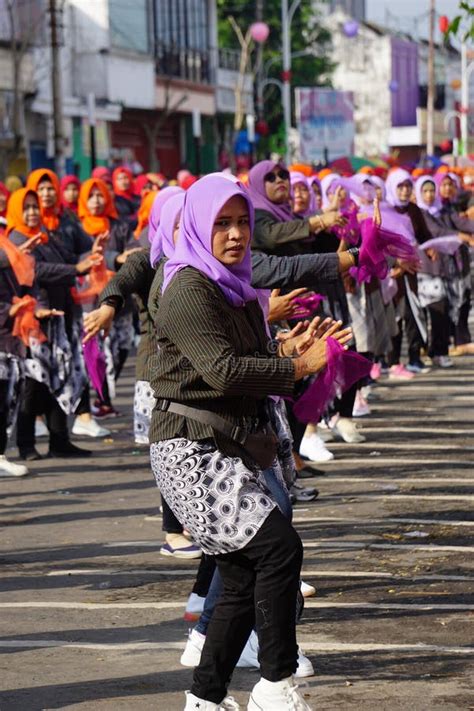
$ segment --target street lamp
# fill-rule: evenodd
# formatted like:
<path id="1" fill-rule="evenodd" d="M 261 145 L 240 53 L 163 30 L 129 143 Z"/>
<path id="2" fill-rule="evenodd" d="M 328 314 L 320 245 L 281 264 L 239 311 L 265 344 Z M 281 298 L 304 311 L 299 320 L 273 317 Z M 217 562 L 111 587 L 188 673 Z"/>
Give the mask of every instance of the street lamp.
<path id="1" fill-rule="evenodd" d="M 285 160 L 288 165 L 290 162 L 289 133 L 291 126 L 291 43 L 290 32 L 291 24 L 294 14 L 302 0 L 294 0 L 288 10 L 288 0 L 282 0 L 282 9 L 281 13 L 282 23 L 282 57 L 283 61 L 282 82 L 282 93 L 285 139 Z"/>

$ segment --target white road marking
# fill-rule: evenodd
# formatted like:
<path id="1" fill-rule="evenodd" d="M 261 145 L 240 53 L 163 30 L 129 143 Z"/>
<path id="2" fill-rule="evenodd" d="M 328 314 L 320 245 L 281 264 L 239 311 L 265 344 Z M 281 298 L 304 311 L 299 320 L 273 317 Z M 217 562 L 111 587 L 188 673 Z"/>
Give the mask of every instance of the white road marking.
<path id="1" fill-rule="evenodd" d="M 357 449 L 364 450 L 368 448 L 377 450 L 386 449 L 418 450 L 434 451 L 438 450 L 445 451 L 459 451 L 468 452 L 474 451 L 474 446 L 468 446 L 457 444 L 447 444 L 443 442 L 437 441 L 437 443 L 401 442 L 375 442 L 371 441 L 369 442 L 357 443 Z M 336 446 L 342 446 L 347 447 L 347 443 L 340 441 L 328 442 L 329 448 Z M 364 427 L 360 429 L 364 432 Z"/>
<path id="2" fill-rule="evenodd" d="M 474 546 L 455 546 L 431 544 L 423 545 L 416 545 L 392 543 L 388 544 L 376 543 L 342 542 L 319 542 L 303 541 L 304 548 L 339 549 L 365 549 L 369 550 L 371 549 L 390 550 L 398 552 L 404 551 L 409 552 L 419 551 L 435 553 L 436 552 L 450 552 L 462 554 L 474 552 Z"/>
<path id="3" fill-rule="evenodd" d="M 437 525 L 444 526 L 455 526 L 474 527 L 474 521 L 435 519 L 394 518 L 374 519 L 353 519 L 330 517 L 299 517 L 297 516 L 293 518 L 293 523 L 315 522 L 319 524 L 331 524 L 336 523 L 342 526 L 361 526 L 391 524 Z M 303 511 L 302 509 L 295 509 L 298 514 Z"/>
<path id="4" fill-rule="evenodd" d="M 343 477 L 331 475 L 330 478 L 320 481 L 324 484 L 339 483 L 369 483 L 382 485 L 396 483 L 401 485 L 420 484 L 427 484 L 431 485 L 442 484 L 474 486 L 474 477 L 459 478 L 440 477 L 412 478 L 383 476 L 375 475 L 372 477 Z"/>
<path id="5" fill-rule="evenodd" d="M 408 581 L 447 581 L 474 582 L 474 577 L 450 575 L 434 575 L 430 574 L 414 576 L 410 574 L 405 576 L 388 572 L 368 571 L 338 571 L 321 569 L 317 570 L 309 570 L 303 569 L 301 574 L 305 577 L 317 578 L 389 578 L 395 580 Z M 110 577 L 123 575 L 154 576 L 174 577 L 183 576 L 195 576 L 195 567 L 190 568 L 186 570 L 162 570 L 158 569 L 150 570 L 133 569 L 127 570 L 105 569 L 80 569 L 60 570 L 52 571 L 47 573 L 47 577 L 90 576 L 99 576 Z"/>
<path id="6" fill-rule="evenodd" d="M 72 642 L 65 640 L 37 639 L 29 641 L 23 640 L 0 640 L 0 648 L 12 649 L 51 648 L 59 647 L 64 648 L 98 650 L 114 652 L 121 651 L 151 651 L 155 652 L 171 650 L 183 650 L 186 642 L 147 642 L 125 643 L 102 643 Z M 431 645 L 421 643 L 413 644 L 395 644 L 361 643 L 357 644 L 330 642 L 324 643 L 317 643 L 299 639 L 305 651 L 316 652 L 338 652 L 342 653 L 371 652 L 412 652 L 469 655 L 474 654 L 474 647 L 463 647 Z"/>
<path id="7" fill-rule="evenodd" d="M 38 601 L 22 602 L 0 602 L 0 609 L 78 609 L 92 611 L 96 610 L 137 609 L 151 609 L 156 610 L 185 608 L 187 600 L 179 601 L 119 603 L 115 602 L 107 603 L 93 603 L 54 601 L 42 602 Z M 328 609 L 332 608 L 361 609 L 411 610 L 424 611 L 474 611 L 474 605 L 462 604 L 442 604 L 398 603 L 338 602 L 305 600 L 305 608 L 315 608 Z"/>

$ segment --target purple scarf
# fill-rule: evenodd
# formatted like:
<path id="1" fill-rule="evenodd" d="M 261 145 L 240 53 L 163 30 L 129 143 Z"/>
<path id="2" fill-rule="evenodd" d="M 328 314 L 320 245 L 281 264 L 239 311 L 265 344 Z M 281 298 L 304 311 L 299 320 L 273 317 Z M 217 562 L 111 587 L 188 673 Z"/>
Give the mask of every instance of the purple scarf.
<path id="1" fill-rule="evenodd" d="M 429 176 L 422 176 L 416 181 L 415 186 L 416 203 L 420 209 L 428 211 L 431 215 L 436 216 L 440 211 L 442 207 L 442 202 L 438 192 L 438 187 L 433 177 Z M 423 198 L 423 194 L 422 191 L 423 187 L 427 182 L 431 182 L 435 188 L 435 200 L 432 205 L 428 205 Z"/>
<path id="2" fill-rule="evenodd" d="M 243 197 L 247 203 L 250 221 L 250 231 L 253 232 L 254 214 L 252 203 L 246 191 L 241 184 L 218 176 L 208 176 L 202 178 L 189 188 L 185 195 L 180 224 L 179 238 L 174 253 L 165 266 L 163 288 L 164 292 L 177 272 L 189 266 L 198 270 L 217 284 L 230 304 L 235 307 L 242 307 L 248 302 L 257 299 L 257 292 L 251 285 L 252 264 L 249 244 L 242 263 L 228 267 L 215 258 L 212 252 L 212 232 L 215 219 L 225 204 L 236 195 Z"/>
<path id="3" fill-rule="evenodd" d="M 159 229 L 158 230 L 158 238 L 160 241 L 163 254 L 167 259 L 171 258 L 175 250 L 175 246 L 173 238 L 174 228 L 178 217 L 182 210 L 185 196 L 185 192 L 183 191 L 172 196 L 163 207 L 161 212 Z"/>
<path id="4" fill-rule="evenodd" d="M 290 177 L 291 195 L 294 200 L 294 188 L 296 184 L 301 183 L 306 186 L 309 192 L 310 199 L 308 208 L 303 212 L 297 213 L 298 216 L 303 217 L 308 217 L 317 214 L 316 197 L 311 186 L 312 185 L 303 173 L 297 172 L 290 172 Z"/>
<path id="5" fill-rule="evenodd" d="M 278 204 L 271 201 L 266 194 L 264 176 L 276 167 L 283 167 L 282 164 L 269 160 L 259 161 L 250 171 L 249 176 L 248 193 L 254 208 L 264 210 L 272 214 L 280 222 L 295 220 L 295 216 L 293 214 L 289 203 Z"/>
<path id="6" fill-rule="evenodd" d="M 151 247 L 150 262 L 153 268 L 162 256 L 162 249 L 161 240 L 158 232 L 158 228 L 160 223 L 161 211 L 165 203 L 174 195 L 184 193 L 183 189 L 177 186 L 173 186 L 162 189 L 158 194 L 154 201 L 149 220 L 149 224 L 148 237 Z"/>
<path id="7" fill-rule="evenodd" d="M 399 168 L 390 173 L 387 178 L 385 185 L 386 185 L 386 199 L 388 203 L 394 207 L 401 207 L 409 205 L 409 201 L 403 202 L 400 200 L 397 194 L 397 186 L 408 180 L 413 186 L 413 179 L 409 172 L 403 169 Z"/>

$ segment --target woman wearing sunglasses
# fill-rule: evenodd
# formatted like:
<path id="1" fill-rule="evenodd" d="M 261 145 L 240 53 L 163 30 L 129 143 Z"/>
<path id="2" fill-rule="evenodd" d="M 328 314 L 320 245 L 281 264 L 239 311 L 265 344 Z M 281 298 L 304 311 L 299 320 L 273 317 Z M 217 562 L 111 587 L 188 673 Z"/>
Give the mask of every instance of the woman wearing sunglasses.
<path id="1" fill-rule="evenodd" d="M 309 242 L 317 234 L 335 225 L 344 224 L 344 219 L 337 211 L 331 210 L 324 213 L 302 217 L 293 213 L 290 201 L 290 173 L 285 167 L 270 160 L 265 160 L 258 163 L 249 171 L 249 194 L 255 209 L 255 228 L 252 247 L 255 249 L 282 256 L 289 256 L 313 251 Z"/>

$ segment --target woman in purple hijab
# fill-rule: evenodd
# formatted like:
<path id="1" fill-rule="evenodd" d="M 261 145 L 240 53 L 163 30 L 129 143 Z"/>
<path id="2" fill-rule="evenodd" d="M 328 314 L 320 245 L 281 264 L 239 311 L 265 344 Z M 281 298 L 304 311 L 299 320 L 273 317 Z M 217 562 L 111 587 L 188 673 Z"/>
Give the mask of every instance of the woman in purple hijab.
<path id="1" fill-rule="evenodd" d="M 312 189 L 308 178 L 302 173 L 294 171 L 290 173 L 291 195 L 293 206 L 293 213 L 302 217 L 308 217 L 314 215 L 318 212 L 318 208 L 316 206 L 316 196 Z"/>
<path id="2" fill-rule="evenodd" d="M 267 159 L 256 164 L 249 172 L 248 193 L 255 209 L 255 227 L 252 245 L 254 249 L 268 253 L 282 256 L 286 255 L 291 256 L 304 253 L 311 252 L 315 235 L 336 224 L 342 224 L 344 221 L 336 211 L 331 211 L 321 215 L 314 214 L 307 216 L 299 217 L 292 212 L 290 201 L 290 172 L 281 164 Z"/>
<path id="3" fill-rule="evenodd" d="M 231 674 L 255 623 L 258 632 L 262 678 L 251 692 L 256 707 L 277 708 L 289 695 L 305 708 L 291 677 L 297 666 L 295 627 L 302 549 L 298 534 L 280 511 L 264 482 L 262 456 L 251 450 L 248 435 L 255 434 L 262 445 L 266 431 L 269 437 L 266 400 L 273 395 L 292 397 L 296 380 L 325 366 L 325 343 L 318 339 L 303 356 L 292 359 L 278 356 L 268 345 L 264 319 L 251 282 L 250 242 L 254 211 L 245 188 L 218 175 L 200 179 L 185 193 L 176 250 L 165 266 L 163 290 L 156 327 L 159 353 L 151 380 L 157 400 L 150 431 L 151 461 L 157 484 L 174 513 L 206 554 L 214 556 L 225 587 L 208 626 L 200 663 L 195 669 L 192 689 L 187 695 L 186 710 L 223 702 Z M 349 335 L 336 328 L 335 338 L 344 343 Z M 280 465 L 275 457 L 271 465 L 278 473 Z"/>
<path id="4" fill-rule="evenodd" d="M 162 209 L 168 200 L 175 195 L 181 194 L 185 192 L 183 189 L 177 186 L 171 186 L 161 190 L 155 199 L 153 205 L 150 215 L 148 237 L 151 247 L 150 261 L 153 268 L 157 263 L 162 255 L 161 240 L 158 231 Z"/>

